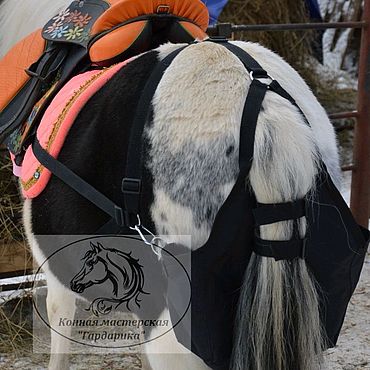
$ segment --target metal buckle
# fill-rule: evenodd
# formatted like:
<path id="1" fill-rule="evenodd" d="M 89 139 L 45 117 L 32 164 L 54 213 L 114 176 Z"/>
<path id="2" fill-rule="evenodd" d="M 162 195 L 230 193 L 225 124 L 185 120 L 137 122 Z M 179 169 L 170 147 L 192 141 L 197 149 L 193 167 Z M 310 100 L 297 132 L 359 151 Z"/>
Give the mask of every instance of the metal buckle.
<path id="1" fill-rule="evenodd" d="M 157 9 L 156 13 L 159 14 L 169 14 L 170 12 L 170 6 L 166 5 L 159 5 L 157 8 Z"/>
<path id="2" fill-rule="evenodd" d="M 256 72 L 257 74 L 261 71 L 252 70 L 249 74 L 252 81 L 255 80 L 265 79 L 269 79 L 272 82 L 274 79 L 265 71 L 264 70 L 265 74 L 257 75 L 255 76 Z"/>

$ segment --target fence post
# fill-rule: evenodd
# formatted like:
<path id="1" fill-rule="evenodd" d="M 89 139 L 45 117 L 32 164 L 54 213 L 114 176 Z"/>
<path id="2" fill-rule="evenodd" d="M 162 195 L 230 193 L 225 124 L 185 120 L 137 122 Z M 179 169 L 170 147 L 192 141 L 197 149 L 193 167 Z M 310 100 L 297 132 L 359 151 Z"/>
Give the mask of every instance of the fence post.
<path id="1" fill-rule="evenodd" d="M 352 176 L 351 195 L 351 208 L 357 222 L 367 228 L 370 214 L 370 0 L 365 0 L 364 4 L 363 19 L 366 23 L 362 28 L 358 83 L 358 116 L 357 123 L 355 127 L 354 155 L 354 168 Z"/>

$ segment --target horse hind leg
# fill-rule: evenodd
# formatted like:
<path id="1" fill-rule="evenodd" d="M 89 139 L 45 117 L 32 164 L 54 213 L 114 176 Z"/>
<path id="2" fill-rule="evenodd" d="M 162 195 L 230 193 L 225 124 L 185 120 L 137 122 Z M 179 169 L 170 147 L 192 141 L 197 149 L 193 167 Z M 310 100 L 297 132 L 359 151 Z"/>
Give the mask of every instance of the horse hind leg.
<path id="1" fill-rule="evenodd" d="M 69 369 L 69 353 L 70 343 L 71 330 L 72 330 L 71 326 L 59 326 L 60 319 L 73 320 L 76 307 L 75 303 L 76 297 L 54 278 L 55 279 L 48 279 L 47 308 L 49 323 L 51 330 L 51 346 L 50 355 L 49 370 L 64 370 Z"/>
<path id="2" fill-rule="evenodd" d="M 59 326 L 60 319 L 73 320 L 74 318 L 76 307 L 76 297 L 54 278 L 47 278 L 48 291 L 46 300 L 49 323 L 51 330 L 51 345 L 49 366 L 49 370 L 66 370 L 70 368 L 69 363 L 69 357 L 70 341 L 72 326 Z"/>
<path id="3" fill-rule="evenodd" d="M 45 261 L 46 259 L 33 233 L 32 222 L 32 202 L 26 199 L 23 206 L 23 222 L 27 239 L 35 259 L 39 265 L 43 264 L 43 268 L 46 278 L 48 291 L 46 301 L 47 310 L 50 327 L 58 330 L 51 330 L 51 343 L 49 367 L 50 370 L 65 370 L 69 369 L 69 358 L 68 353 L 70 344 L 71 326 L 59 326 L 60 319 L 73 320 L 75 314 L 76 304 L 76 299 L 73 293 L 62 285 L 51 272 L 48 265 Z"/>

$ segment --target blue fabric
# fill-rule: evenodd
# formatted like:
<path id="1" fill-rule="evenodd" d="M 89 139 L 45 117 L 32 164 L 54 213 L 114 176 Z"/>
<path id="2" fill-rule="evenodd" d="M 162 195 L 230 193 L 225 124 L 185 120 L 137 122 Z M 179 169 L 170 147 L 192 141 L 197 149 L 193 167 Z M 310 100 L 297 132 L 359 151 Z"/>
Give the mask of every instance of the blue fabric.
<path id="1" fill-rule="evenodd" d="M 318 20 L 322 20 L 321 12 L 320 9 L 319 5 L 318 0 L 304 0 L 306 1 L 306 5 L 308 9 L 310 14 L 310 18 L 313 19 Z"/>
<path id="2" fill-rule="evenodd" d="M 218 18 L 226 4 L 227 4 L 228 0 L 203 0 L 204 4 L 205 3 L 208 8 L 210 15 L 210 25 L 215 25 L 213 24 L 217 23 Z"/>

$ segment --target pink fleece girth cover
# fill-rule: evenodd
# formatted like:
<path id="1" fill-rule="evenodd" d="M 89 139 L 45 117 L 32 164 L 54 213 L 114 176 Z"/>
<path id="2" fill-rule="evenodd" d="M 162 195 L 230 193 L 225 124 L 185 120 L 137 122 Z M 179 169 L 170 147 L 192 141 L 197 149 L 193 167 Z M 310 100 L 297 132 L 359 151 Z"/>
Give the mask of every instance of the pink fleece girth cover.
<path id="1" fill-rule="evenodd" d="M 55 158 L 57 158 L 62 148 L 69 131 L 78 114 L 90 98 L 103 86 L 124 66 L 131 60 L 128 60 L 103 70 L 93 70 L 79 75 L 73 78 L 64 86 L 53 100 L 47 109 L 37 130 L 37 137 L 42 147 Z M 25 155 L 20 174 L 23 196 L 26 198 L 35 198 L 44 190 L 51 177 L 51 172 L 47 169 L 35 158 L 31 145 L 27 150 Z"/>

